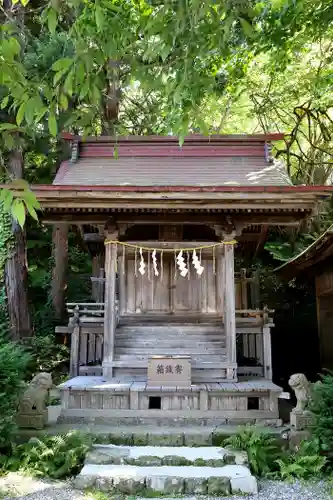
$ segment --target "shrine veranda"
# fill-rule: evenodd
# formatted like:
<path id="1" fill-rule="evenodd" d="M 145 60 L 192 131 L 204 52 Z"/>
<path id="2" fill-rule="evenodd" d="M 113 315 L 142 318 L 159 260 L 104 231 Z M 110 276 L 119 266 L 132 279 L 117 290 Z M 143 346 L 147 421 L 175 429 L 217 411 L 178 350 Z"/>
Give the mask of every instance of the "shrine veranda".
<path id="1" fill-rule="evenodd" d="M 264 246 L 269 226 L 295 225 L 312 214 L 320 200 L 326 197 L 325 187 L 292 186 L 283 169 L 271 156 L 271 141 L 283 139 L 281 134 L 250 136 L 189 136 L 181 148 L 174 137 L 132 137 L 116 140 L 107 137 L 83 138 L 67 135 L 72 151 L 71 159 L 60 165 L 53 186 L 33 186 L 43 209 L 43 220 L 58 230 L 65 225 L 77 227 L 92 257 L 92 301 L 68 304 L 69 324 L 57 328 L 57 334 L 69 334 L 71 348 L 70 371 L 71 379 L 60 385 L 62 397 L 61 422 L 127 423 L 131 425 L 154 422 L 158 425 L 173 425 L 256 422 L 279 423 L 278 400 L 281 389 L 273 383 L 271 344 L 272 313 L 261 303 L 258 278 L 244 269 L 235 269 L 235 251 L 256 255 Z"/>

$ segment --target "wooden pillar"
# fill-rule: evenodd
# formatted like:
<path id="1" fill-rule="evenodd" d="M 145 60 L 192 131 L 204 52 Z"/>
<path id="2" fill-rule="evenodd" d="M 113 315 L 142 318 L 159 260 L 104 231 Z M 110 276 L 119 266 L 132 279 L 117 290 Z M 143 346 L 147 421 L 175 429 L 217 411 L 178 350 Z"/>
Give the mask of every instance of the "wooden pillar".
<path id="1" fill-rule="evenodd" d="M 51 295 L 56 319 L 62 319 L 65 311 L 65 300 L 67 284 L 68 253 L 68 224 L 64 223 L 62 224 L 54 225 L 52 238 L 53 240 L 53 250 L 54 264 L 51 289 Z"/>
<path id="2" fill-rule="evenodd" d="M 235 287 L 234 264 L 234 243 L 229 244 L 234 238 L 234 234 L 224 234 L 224 241 L 225 243 L 224 248 L 224 315 L 224 326 L 226 338 L 227 356 L 228 369 L 227 370 L 227 379 L 232 380 L 237 379 L 236 339 L 236 329 L 235 306 Z"/>
<path id="3" fill-rule="evenodd" d="M 105 302 L 104 325 L 104 345 L 103 376 L 111 378 L 113 374 L 114 338 L 115 340 L 116 320 L 116 283 L 117 261 L 117 243 L 106 243 L 105 248 Z M 114 225 L 106 230 L 106 241 L 118 239 L 118 231 Z"/>

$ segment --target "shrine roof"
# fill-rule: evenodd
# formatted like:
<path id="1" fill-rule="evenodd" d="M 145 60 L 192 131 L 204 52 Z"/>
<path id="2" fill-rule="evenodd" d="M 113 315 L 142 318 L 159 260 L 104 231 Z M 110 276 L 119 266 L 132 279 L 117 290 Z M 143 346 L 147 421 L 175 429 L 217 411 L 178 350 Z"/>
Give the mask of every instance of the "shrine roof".
<path id="1" fill-rule="evenodd" d="M 185 138 L 184 143 L 181 147 L 177 138 L 168 136 L 141 136 L 115 139 L 108 137 L 92 137 L 84 139 L 66 134 L 64 138 L 70 141 L 72 146 L 72 159 L 61 164 L 53 183 L 58 186 L 146 186 L 184 187 L 207 186 L 287 186 L 291 184 L 284 167 L 280 162 L 276 162 L 271 155 L 270 141 L 283 139 L 283 134 L 255 135 L 232 135 L 207 137 L 194 135 Z"/>

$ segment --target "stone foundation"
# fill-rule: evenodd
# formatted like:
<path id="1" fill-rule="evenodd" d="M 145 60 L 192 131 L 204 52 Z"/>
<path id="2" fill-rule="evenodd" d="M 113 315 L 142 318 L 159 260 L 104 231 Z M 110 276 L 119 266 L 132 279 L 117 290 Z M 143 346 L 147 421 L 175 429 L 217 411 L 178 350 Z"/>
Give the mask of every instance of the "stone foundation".
<path id="1" fill-rule="evenodd" d="M 107 380 L 100 377 L 78 377 L 59 386 L 62 397 L 62 405 L 61 422 L 81 423 L 90 422 L 97 424 L 119 422 L 123 425 L 174 425 L 178 426 L 193 425 L 220 425 L 228 423 L 237 424 L 262 422 L 266 424 L 279 425 L 278 399 L 281 389 L 269 381 L 259 380 L 235 383 L 197 384 L 189 387 L 169 386 L 150 386 L 143 382 L 126 382 Z"/>

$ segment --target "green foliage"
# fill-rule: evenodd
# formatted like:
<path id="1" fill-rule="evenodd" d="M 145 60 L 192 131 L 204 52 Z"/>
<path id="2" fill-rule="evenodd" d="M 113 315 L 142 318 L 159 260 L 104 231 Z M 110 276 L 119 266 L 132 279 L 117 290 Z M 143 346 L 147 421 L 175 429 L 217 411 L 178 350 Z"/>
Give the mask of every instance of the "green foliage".
<path id="1" fill-rule="evenodd" d="M 320 441 L 316 439 L 301 443 L 297 450 L 291 451 L 283 448 L 277 441 L 275 437 L 264 432 L 260 431 L 253 427 L 249 426 L 238 433 L 228 438 L 224 441 L 223 445 L 247 452 L 251 470 L 257 476 L 284 480 L 289 479 L 308 479 L 318 477 L 322 475 L 327 465 L 327 458 L 323 455 Z"/>
<path id="2" fill-rule="evenodd" d="M 299 479 L 307 479 L 319 477 L 323 472 L 327 464 L 327 459 L 321 452 L 320 444 L 318 440 L 313 440 L 309 441 L 303 441 L 296 451 L 289 454 L 285 453 L 282 458 L 277 459 L 276 463 L 278 466 L 278 470 L 276 474 L 277 477 L 283 480 L 288 480 L 296 478 Z"/>
<path id="3" fill-rule="evenodd" d="M 313 387 L 313 392 L 312 399 L 309 405 L 309 409 L 315 417 L 315 423 L 313 429 L 313 436 L 319 440 L 323 449 L 327 452 L 332 453 L 333 451 L 333 377 L 330 373 L 322 377 L 322 381 L 317 383 Z"/>
<path id="4" fill-rule="evenodd" d="M 253 427 L 249 426 L 242 430 L 237 434 L 231 436 L 224 441 L 223 446 L 230 446 L 232 449 L 246 451 L 248 455 L 249 464 L 252 472 L 257 476 L 266 476 L 274 469 L 274 465 L 280 452 L 276 439 L 272 436 L 270 434 L 259 431 Z"/>
<path id="5" fill-rule="evenodd" d="M 25 386 L 23 381 L 25 376 L 27 366 L 30 359 L 29 355 L 23 348 L 16 344 L 7 341 L 3 338 L 0 338 L 0 428 L 0 450 L 8 447 L 11 439 L 14 435 L 16 428 L 16 424 L 15 419 L 19 398 Z"/>
<path id="6" fill-rule="evenodd" d="M 32 475 L 44 477 L 47 476 L 56 479 L 66 478 L 75 475 L 79 473 L 83 465 L 86 454 L 93 444 L 93 437 L 74 431 L 63 435 L 51 436 L 47 436 L 40 438 L 33 438 L 27 443 L 13 447 L 13 452 L 10 457 L 2 457 L 2 466 L 4 471 L 19 471 L 26 472 Z"/>
<path id="7" fill-rule="evenodd" d="M 69 355 L 68 347 L 62 344 L 57 343 L 54 335 L 36 335 L 23 341 L 26 349 L 31 355 L 31 360 L 27 368 L 28 378 L 30 379 L 39 372 L 43 371 L 52 373 L 53 377 L 53 383 L 57 382 L 56 378 L 60 376 L 59 369 L 68 359 Z"/>

